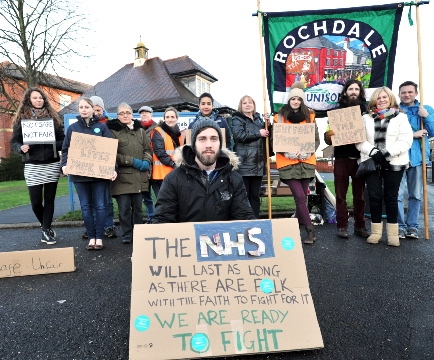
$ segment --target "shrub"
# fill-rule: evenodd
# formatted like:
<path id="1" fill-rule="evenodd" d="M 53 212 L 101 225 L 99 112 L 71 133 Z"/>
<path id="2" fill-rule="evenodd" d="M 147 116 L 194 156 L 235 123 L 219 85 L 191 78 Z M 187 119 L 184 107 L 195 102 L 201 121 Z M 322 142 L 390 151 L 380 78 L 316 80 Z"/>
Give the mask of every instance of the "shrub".
<path id="1" fill-rule="evenodd" d="M 0 158 L 0 181 L 24 180 L 24 165 L 21 160 L 21 155 L 12 152 L 9 158 Z"/>

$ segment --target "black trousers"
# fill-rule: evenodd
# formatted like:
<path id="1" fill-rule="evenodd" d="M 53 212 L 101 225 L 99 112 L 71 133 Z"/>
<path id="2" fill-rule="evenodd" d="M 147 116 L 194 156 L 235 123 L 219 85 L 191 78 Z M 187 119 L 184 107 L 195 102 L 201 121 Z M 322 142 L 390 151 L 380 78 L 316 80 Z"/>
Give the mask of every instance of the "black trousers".
<path id="1" fill-rule="evenodd" d="M 252 208 L 255 217 L 259 219 L 260 205 L 260 193 L 262 182 L 262 176 L 243 176 L 243 179 L 247 194 L 248 199 Z"/>
<path id="2" fill-rule="evenodd" d="M 51 228 L 54 213 L 54 209 L 55 199 L 58 182 L 49 182 L 51 183 L 40 184 L 42 185 L 29 186 L 28 188 L 32 209 L 34 213 L 41 225 L 44 230 Z"/>

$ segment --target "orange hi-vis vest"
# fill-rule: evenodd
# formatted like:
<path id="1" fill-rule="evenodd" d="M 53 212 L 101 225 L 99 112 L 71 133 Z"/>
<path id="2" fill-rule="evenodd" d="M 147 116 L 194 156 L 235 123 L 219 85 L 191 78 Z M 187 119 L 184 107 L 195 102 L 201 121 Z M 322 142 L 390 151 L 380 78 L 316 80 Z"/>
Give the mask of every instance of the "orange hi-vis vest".
<path id="1" fill-rule="evenodd" d="M 153 158 L 152 179 L 155 180 L 163 180 L 165 176 L 173 170 L 172 166 L 167 166 L 161 163 L 156 155 L 154 150 L 153 154 Z M 164 140 L 165 148 L 166 153 L 173 159 L 175 149 L 174 144 L 171 137 L 160 127 L 156 127 L 153 131 L 158 131 Z M 179 143 L 182 144 L 183 142 L 183 137 L 182 133 L 179 137 Z"/>
<path id="2" fill-rule="evenodd" d="M 288 166 L 297 164 L 301 162 L 310 164 L 312 165 L 316 165 L 316 158 L 315 154 L 313 154 L 308 158 L 304 160 L 296 159 L 290 159 L 286 158 L 283 154 L 277 152 L 276 157 L 276 163 L 277 169 L 280 169 L 285 167 Z M 285 119 L 283 119 L 282 115 L 279 113 L 274 116 L 274 122 L 283 123 L 281 122 L 287 123 L 291 123 L 291 122 Z M 310 121 L 312 124 L 315 120 L 315 113 L 312 112 L 310 115 Z M 308 122 L 305 120 L 301 122 L 299 123 L 301 124 L 305 124 Z"/>

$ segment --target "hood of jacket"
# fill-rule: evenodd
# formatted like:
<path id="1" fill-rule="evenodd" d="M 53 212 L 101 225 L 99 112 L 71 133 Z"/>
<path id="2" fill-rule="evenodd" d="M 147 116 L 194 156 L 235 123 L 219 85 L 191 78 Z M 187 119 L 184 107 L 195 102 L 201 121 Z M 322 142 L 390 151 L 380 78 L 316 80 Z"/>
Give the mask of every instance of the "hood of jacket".
<path id="1" fill-rule="evenodd" d="M 184 145 L 175 149 L 174 157 L 174 161 L 177 167 L 179 167 L 182 165 L 189 167 L 194 167 L 199 169 L 195 161 L 195 153 L 192 149 L 190 145 Z M 232 171 L 237 170 L 239 166 L 240 162 L 238 156 L 233 152 L 227 149 L 223 148 L 220 150 L 220 154 L 217 160 L 216 169 L 217 170 L 221 169 L 228 165 L 232 166 Z"/>
<path id="2" fill-rule="evenodd" d="M 128 127 L 124 124 L 119 121 L 121 120 L 115 119 L 107 122 L 106 124 L 109 129 L 115 131 L 119 131 Z M 135 119 L 133 119 L 133 125 L 134 123 L 133 130 L 135 131 L 139 129 L 139 128 L 143 128 L 140 121 Z"/>

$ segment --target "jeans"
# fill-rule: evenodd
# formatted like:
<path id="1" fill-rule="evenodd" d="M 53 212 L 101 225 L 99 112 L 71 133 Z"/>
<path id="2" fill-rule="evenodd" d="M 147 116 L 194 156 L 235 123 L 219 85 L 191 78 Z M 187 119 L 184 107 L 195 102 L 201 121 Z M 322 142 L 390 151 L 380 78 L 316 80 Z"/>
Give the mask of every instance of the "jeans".
<path id="1" fill-rule="evenodd" d="M 104 230 L 115 227 L 114 220 L 114 215 L 113 200 L 111 195 L 110 186 L 108 186 L 107 189 L 105 196 L 106 206 L 106 215 L 105 219 Z"/>
<path id="2" fill-rule="evenodd" d="M 51 183 L 40 184 L 42 185 L 29 186 L 28 188 L 32 209 L 34 213 L 41 225 L 44 230 L 51 228 L 54 213 L 55 199 L 58 182 L 49 182 Z"/>
<path id="3" fill-rule="evenodd" d="M 366 181 L 368 193 L 372 223 L 382 223 L 382 205 L 383 195 L 386 211 L 387 223 L 396 224 L 398 220 L 398 192 L 400 184 L 402 178 L 403 170 L 397 171 L 393 171 L 381 169 L 380 173 L 376 172 L 366 177 Z"/>
<path id="4" fill-rule="evenodd" d="M 151 183 L 152 190 L 153 190 L 156 197 L 157 198 L 158 198 L 158 194 L 162 184 L 163 180 L 152 180 Z"/>
<path id="5" fill-rule="evenodd" d="M 132 240 L 133 236 L 133 229 L 135 224 L 143 224 L 142 199 L 142 193 L 135 193 L 133 194 L 126 194 L 116 195 L 115 198 L 118 204 L 119 216 L 119 221 L 121 226 L 122 234 L 122 240 Z"/>
<path id="6" fill-rule="evenodd" d="M 295 217 L 299 219 L 299 224 L 309 227 L 312 226 L 312 223 L 307 205 L 308 186 L 309 186 L 310 181 L 309 177 L 304 179 L 282 179 L 280 180 L 289 186 L 293 195 L 296 204 Z"/>
<path id="7" fill-rule="evenodd" d="M 357 178 L 355 177 L 358 167 L 357 159 L 343 158 L 336 158 L 334 166 L 334 182 L 336 194 L 336 212 L 337 228 L 348 228 L 348 222 L 349 216 L 347 206 L 346 197 L 349 186 L 349 179 L 351 176 L 352 182 L 352 190 L 354 213 L 354 220 L 355 222 L 354 227 L 358 229 L 365 228 L 365 220 L 364 216 L 365 204 L 364 196 L 365 180 L 362 178 Z"/>
<path id="8" fill-rule="evenodd" d="M 147 218 L 149 220 L 151 220 L 154 215 L 154 213 L 155 209 L 153 200 L 152 198 L 151 189 L 150 187 L 149 191 L 142 192 L 143 202 L 146 208 Z"/>
<path id="9" fill-rule="evenodd" d="M 89 239 L 102 239 L 104 234 L 104 226 L 106 215 L 106 193 L 110 185 L 108 181 L 89 181 L 85 182 L 73 182 L 79 199 L 83 218 Z"/>
<path id="10" fill-rule="evenodd" d="M 246 190 L 248 199 L 251 206 L 254 214 L 257 219 L 259 219 L 260 207 L 260 193 L 262 182 L 262 176 L 243 176 L 243 180 Z"/>
<path id="11" fill-rule="evenodd" d="M 399 228 L 405 230 L 408 228 L 413 228 L 418 229 L 419 225 L 419 214 L 422 198 L 423 179 L 422 178 L 422 165 L 414 167 L 411 167 L 404 171 L 403 177 L 400 184 L 398 195 L 398 220 Z M 407 218 L 405 221 L 404 208 L 404 198 L 406 189 L 408 192 L 408 201 Z"/>

